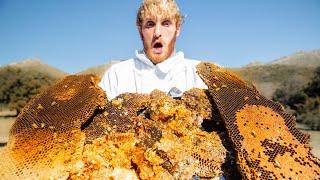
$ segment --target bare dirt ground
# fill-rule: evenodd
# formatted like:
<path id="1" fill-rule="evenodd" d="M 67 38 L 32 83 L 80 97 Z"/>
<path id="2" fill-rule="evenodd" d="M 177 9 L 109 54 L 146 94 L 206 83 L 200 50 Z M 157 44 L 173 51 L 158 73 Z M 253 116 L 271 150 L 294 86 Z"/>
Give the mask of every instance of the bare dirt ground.
<path id="1" fill-rule="evenodd" d="M 0 148 L 1 148 L 3 144 L 7 143 L 8 139 L 8 137 L 10 129 L 14 122 L 15 118 L 11 117 L 8 118 L 4 117 L 0 117 Z"/>
<path id="2" fill-rule="evenodd" d="M 314 131 L 308 130 L 308 127 L 303 124 L 298 124 L 297 127 L 302 130 L 302 131 L 310 134 L 311 136 L 310 146 L 312 147 L 312 153 L 316 156 L 320 158 L 320 131 Z M 1 145 L 3 145 L 8 141 L 8 137 L 9 131 L 14 122 L 15 118 L 9 117 L 10 118 L 0 117 L 0 146 L 0 150 L 3 146 L 2 147 Z"/>
<path id="3" fill-rule="evenodd" d="M 304 132 L 310 134 L 311 138 L 310 143 L 311 148 L 312 146 L 312 153 L 319 158 L 320 158 L 320 131 L 316 131 L 308 130 L 309 129 L 306 125 L 302 124 L 297 124 L 297 127 L 303 131 Z"/>

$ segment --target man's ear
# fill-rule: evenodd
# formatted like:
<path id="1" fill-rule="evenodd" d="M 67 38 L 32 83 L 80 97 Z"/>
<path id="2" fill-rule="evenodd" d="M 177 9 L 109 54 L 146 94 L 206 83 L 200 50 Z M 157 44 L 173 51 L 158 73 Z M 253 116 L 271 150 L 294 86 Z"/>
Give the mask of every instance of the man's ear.
<path id="1" fill-rule="evenodd" d="M 137 26 L 137 30 L 138 29 L 141 40 L 143 40 L 142 30 L 141 26 Z"/>
<path id="2" fill-rule="evenodd" d="M 176 37 L 179 37 L 181 28 L 181 26 L 178 26 L 176 30 Z"/>

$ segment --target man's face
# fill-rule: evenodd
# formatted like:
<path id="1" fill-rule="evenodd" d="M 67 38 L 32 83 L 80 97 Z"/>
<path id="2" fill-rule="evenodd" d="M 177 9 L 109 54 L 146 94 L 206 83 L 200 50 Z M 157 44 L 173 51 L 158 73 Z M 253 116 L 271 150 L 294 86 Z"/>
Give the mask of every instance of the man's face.
<path id="1" fill-rule="evenodd" d="M 160 17 L 156 17 L 152 18 L 146 18 L 142 23 L 141 27 L 139 27 L 139 31 L 143 42 L 145 52 L 148 58 L 155 64 L 162 62 L 171 56 L 174 50 L 176 39 L 179 35 L 180 31 L 180 27 L 177 27 L 176 22 L 173 18 L 169 19 Z"/>

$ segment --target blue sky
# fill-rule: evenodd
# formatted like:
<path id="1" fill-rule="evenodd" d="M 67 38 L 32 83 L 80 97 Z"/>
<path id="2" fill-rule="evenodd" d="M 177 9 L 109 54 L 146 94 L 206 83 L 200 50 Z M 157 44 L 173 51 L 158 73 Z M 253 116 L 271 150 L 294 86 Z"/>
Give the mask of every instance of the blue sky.
<path id="1" fill-rule="evenodd" d="M 69 73 L 77 72 L 96 65 L 103 64 L 111 60 L 123 60 L 133 57 L 135 50 L 142 47 L 135 25 L 136 12 L 141 1 L 127 0 L 30 0 L 0 0 L 0 64 L 3 65 L 27 59 L 38 58 L 46 63 Z M 245 65 L 253 61 L 258 60 L 265 62 L 302 50 L 307 51 L 320 48 L 320 0 L 196 0 L 178 0 L 181 11 L 187 17 L 182 28 L 182 33 L 177 42 L 177 50 L 183 50 L 188 58 L 212 61 L 224 66 L 237 67 Z"/>

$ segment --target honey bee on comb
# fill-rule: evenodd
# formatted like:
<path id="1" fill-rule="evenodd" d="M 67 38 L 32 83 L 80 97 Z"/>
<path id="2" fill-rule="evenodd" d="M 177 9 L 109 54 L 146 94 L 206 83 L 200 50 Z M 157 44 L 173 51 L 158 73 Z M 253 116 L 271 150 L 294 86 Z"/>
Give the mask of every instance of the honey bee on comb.
<path id="1" fill-rule="evenodd" d="M 278 104 L 268 100 L 237 77 L 221 68 L 209 63 L 202 63 L 197 66 L 198 73 L 209 88 L 205 89 L 192 89 L 183 93 L 182 98 L 174 98 L 160 91 L 156 90 L 149 94 L 126 93 L 118 96 L 108 102 L 103 90 L 98 87 L 99 78 L 93 75 L 69 76 L 41 93 L 30 101 L 19 115 L 11 130 L 8 145 L 1 150 L 0 174 L 3 179 L 140 179 L 218 179 L 222 177 L 229 179 L 241 178 L 246 179 L 319 179 L 320 167 L 319 159 L 312 155 L 308 146 L 309 137 L 295 128 L 295 121 L 294 117 L 285 113 Z"/>

